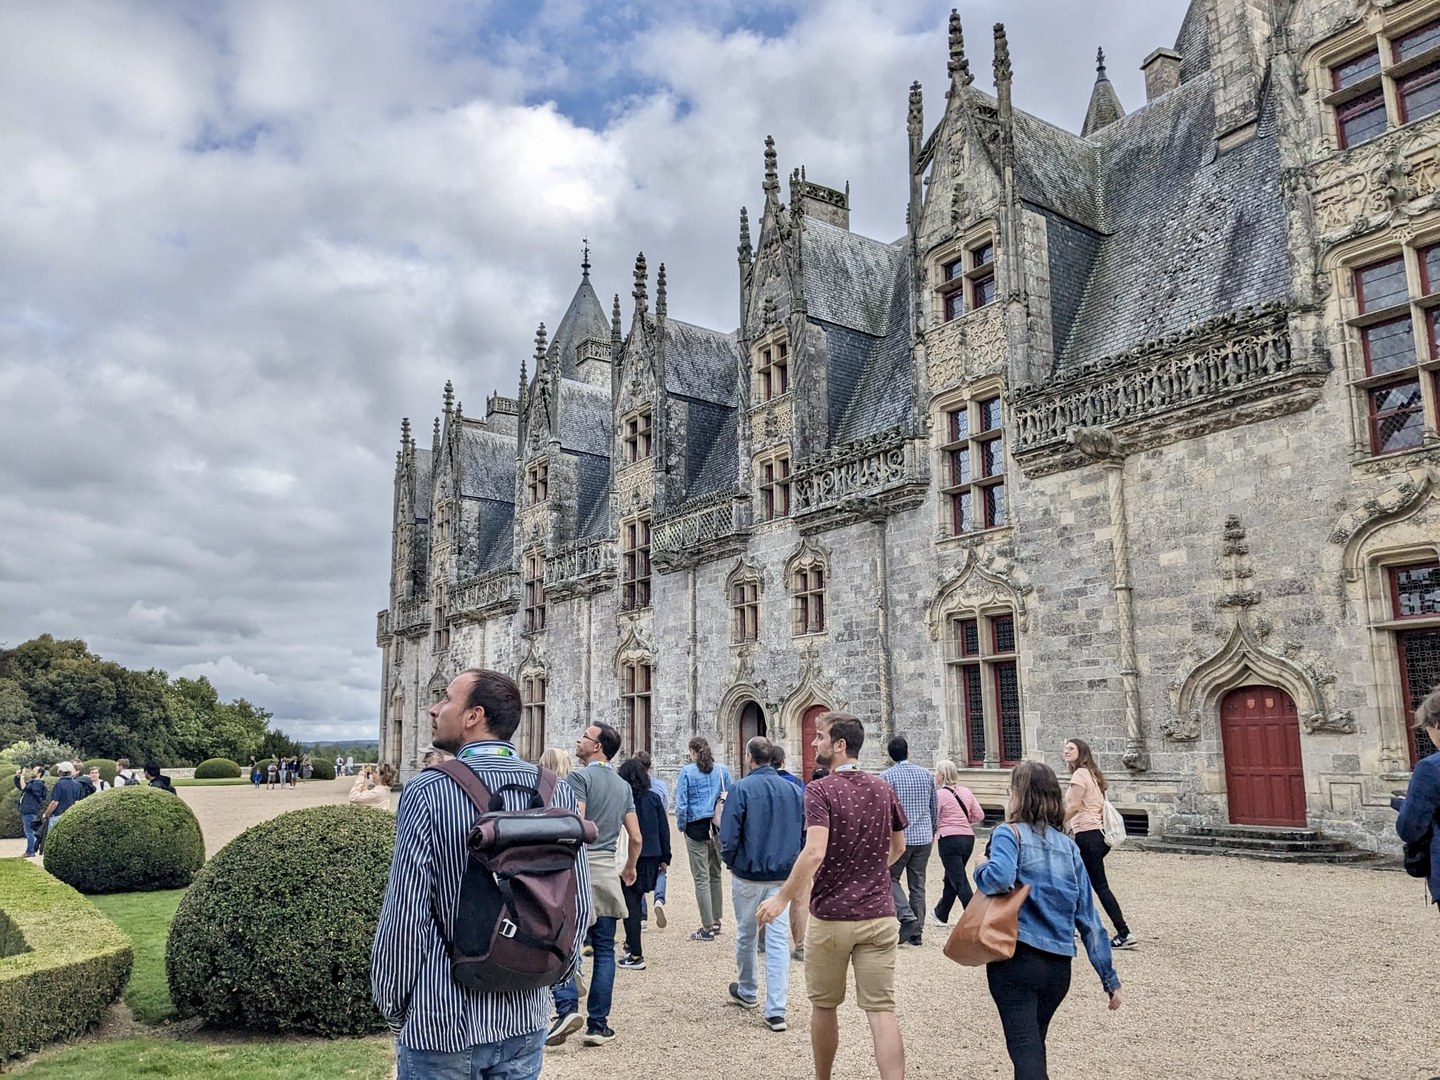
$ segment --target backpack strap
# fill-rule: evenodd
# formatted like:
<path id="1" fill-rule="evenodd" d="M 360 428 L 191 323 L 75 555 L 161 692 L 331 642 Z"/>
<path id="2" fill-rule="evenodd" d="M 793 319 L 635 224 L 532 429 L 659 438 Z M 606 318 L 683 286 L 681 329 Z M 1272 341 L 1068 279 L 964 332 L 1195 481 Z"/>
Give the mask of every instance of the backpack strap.
<path id="1" fill-rule="evenodd" d="M 536 788 L 537 793 L 544 807 L 550 807 L 554 805 L 553 799 L 559 776 L 552 771 L 537 765 L 538 777 Z"/>
<path id="2" fill-rule="evenodd" d="M 449 759 L 427 767 L 427 771 L 434 770 L 445 774 L 458 784 L 481 815 L 490 812 L 493 796 L 472 768 L 460 760 Z"/>

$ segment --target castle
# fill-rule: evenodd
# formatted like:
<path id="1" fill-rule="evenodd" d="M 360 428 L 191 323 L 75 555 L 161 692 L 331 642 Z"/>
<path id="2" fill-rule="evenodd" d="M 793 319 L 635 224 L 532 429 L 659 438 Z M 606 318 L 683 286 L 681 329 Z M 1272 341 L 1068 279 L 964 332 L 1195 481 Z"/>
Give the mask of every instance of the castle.
<path id="1" fill-rule="evenodd" d="M 1306 825 L 1374 849 L 1392 842 L 1389 796 L 1431 746 L 1408 728 L 1411 707 L 1440 677 L 1440 1 L 1424 0 L 1193 0 L 1173 44 L 1144 59 L 1147 103 L 1127 114 L 1101 66 L 1079 134 L 1015 110 L 1006 32 L 996 25 L 992 95 L 975 83 L 957 15 L 950 16 L 948 88 L 929 114 L 918 83 L 910 88 L 905 235 L 885 243 L 849 231 L 849 194 L 792 171 L 783 189 L 776 147 L 766 139 L 761 207 L 739 218 L 740 325 L 710 330 L 670 316 L 665 269 L 636 259 L 630 303 L 606 312 L 585 265 L 570 306 L 520 369 L 518 397 L 489 396 L 483 417 L 464 416 L 448 385 L 428 450 L 404 426 L 396 464 L 390 601 L 376 623 L 383 670 L 381 753 L 409 775 L 430 735 L 426 710 L 451 676 L 472 664 L 512 672 L 525 695 L 519 745 L 530 758 L 603 719 L 672 773 L 698 732 L 735 768 L 747 737 L 762 732 L 787 747 L 793 771 L 809 770 L 814 716 L 841 707 L 867 724 L 866 762 L 878 766 L 889 734 L 906 734 L 916 761 L 950 757 L 985 804 L 1001 806 L 1013 763 L 1038 756 L 1057 766 L 1067 737 L 1091 742 L 1121 807 L 1158 829 L 1188 824 Z"/>

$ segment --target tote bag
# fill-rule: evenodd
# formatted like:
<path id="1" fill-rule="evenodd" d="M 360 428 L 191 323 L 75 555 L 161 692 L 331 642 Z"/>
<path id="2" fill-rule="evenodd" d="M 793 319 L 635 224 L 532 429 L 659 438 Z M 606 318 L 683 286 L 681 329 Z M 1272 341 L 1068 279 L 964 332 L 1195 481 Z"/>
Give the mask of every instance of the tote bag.
<path id="1" fill-rule="evenodd" d="M 1029 884 L 1018 884 L 1009 893 L 992 896 L 977 891 L 951 932 L 943 951 L 946 957 L 964 966 L 979 966 L 1013 957 L 1018 939 L 1018 917 L 1020 909 L 1030 892 Z M 1017 871 L 1018 876 L 1020 833 L 1012 823 L 1017 843 Z"/>

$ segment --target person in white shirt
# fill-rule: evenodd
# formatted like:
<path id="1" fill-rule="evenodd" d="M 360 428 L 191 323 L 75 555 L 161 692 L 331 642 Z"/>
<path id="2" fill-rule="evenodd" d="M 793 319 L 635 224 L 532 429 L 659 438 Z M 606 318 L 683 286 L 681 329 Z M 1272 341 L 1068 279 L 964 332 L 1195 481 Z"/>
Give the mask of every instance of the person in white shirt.
<path id="1" fill-rule="evenodd" d="M 354 759 L 353 755 L 348 755 L 345 760 L 345 775 L 354 775 Z"/>
<path id="2" fill-rule="evenodd" d="M 88 769 L 88 775 L 93 785 L 96 792 L 108 790 L 112 787 L 111 783 L 102 779 L 100 767 L 96 766 Z"/>

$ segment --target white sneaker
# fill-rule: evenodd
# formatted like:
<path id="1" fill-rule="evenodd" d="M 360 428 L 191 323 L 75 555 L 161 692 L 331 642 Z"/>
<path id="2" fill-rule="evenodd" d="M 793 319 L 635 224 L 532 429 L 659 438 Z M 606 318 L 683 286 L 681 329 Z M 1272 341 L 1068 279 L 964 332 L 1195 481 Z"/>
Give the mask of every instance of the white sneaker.
<path id="1" fill-rule="evenodd" d="M 661 929 L 665 928 L 667 924 L 667 919 L 664 902 L 657 900 L 653 905 L 652 909 L 656 926 Z"/>
<path id="2" fill-rule="evenodd" d="M 939 919 L 932 911 L 928 916 L 926 921 L 928 926 L 937 927 L 947 927 L 948 923 Z"/>

